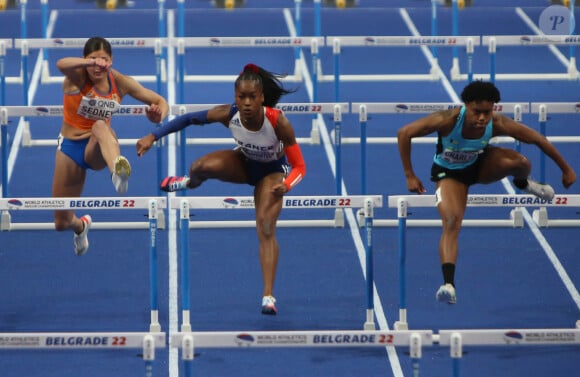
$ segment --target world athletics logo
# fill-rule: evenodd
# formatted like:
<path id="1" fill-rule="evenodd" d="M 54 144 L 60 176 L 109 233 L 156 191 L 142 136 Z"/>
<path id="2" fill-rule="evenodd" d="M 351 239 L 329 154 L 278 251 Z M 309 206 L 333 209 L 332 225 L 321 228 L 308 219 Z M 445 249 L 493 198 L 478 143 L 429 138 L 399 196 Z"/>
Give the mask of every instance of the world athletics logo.
<path id="1" fill-rule="evenodd" d="M 9 199 L 7 203 L 9 208 L 13 208 L 17 209 L 22 207 L 23 206 L 23 202 L 18 199 Z"/>
<path id="2" fill-rule="evenodd" d="M 234 208 L 239 206 L 239 202 L 238 200 L 234 198 L 229 197 L 223 199 L 222 204 L 224 208 Z"/>
<path id="3" fill-rule="evenodd" d="M 248 347 L 253 344 L 255 340 L 253 336 L 251 334 L 243 333 L 242 334 L 238 334 L 235 339 L 236 344 L 239 346 L 243 346 Z"/>
<path id="4" fill-rule="evenodd" d="M 519 332 L 515 331 L 509 331 L 504 334 L 504 341 L 508 344 L 518 344 L 524 339 L 523 335 Z"/>

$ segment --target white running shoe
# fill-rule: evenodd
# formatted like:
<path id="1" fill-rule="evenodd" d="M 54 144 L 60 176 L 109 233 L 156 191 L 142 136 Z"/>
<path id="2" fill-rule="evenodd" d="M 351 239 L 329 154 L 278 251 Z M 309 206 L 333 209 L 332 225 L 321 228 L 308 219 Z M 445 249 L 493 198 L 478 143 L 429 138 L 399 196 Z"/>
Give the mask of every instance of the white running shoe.
<path id="1" fill-rule="evenodd" d="M 128 189 L 128 179 L 131 174 L 131 166 L 128 160 L 123 156 L 118 156 L 115 161 L 113 172 L 111 178 L 117 193 L 122 194 L 126 193 Z"/>
<path id="2" fill-rule="evenodd" d="M 527 185 L 523 190 L 542 199 L 547 200 L 552 200 L 555 194 L 554 190 L 550 185 L 546 184 L 542 184 L 535 181 L 529 178 L 527 180 Z"/>
<path id="3" fill-rule="evenodd" d="M 449 304 L 455 304 L 456 302 L 456 291 L 453 285 L 448 283 L 446 284 L 440 286 L 440 287 L 436 293 L 436 297 L 437 301 L 442 302 L 446 302 Z"/>
<path id="4" fill-rule="evenodd" d="M 83 231 L 79 234 L 75 233 L 73 238 L 75 250 L 75 254 L 78 256 L 81 256 L 86 253 L 89 247 L 89 243 L 87 235 L 92 223 L 92 219 L 90 215 L 86 214 L 80 218 L 84 225 Z"/>
<path id="5" fill-rule="evenodd" d="M 269 315 L 276 315 L 277 313 L 277 309 L 275 305 L 276 299 L 272 296 L 264 296 L 262 300 L 262 314 Z"/>

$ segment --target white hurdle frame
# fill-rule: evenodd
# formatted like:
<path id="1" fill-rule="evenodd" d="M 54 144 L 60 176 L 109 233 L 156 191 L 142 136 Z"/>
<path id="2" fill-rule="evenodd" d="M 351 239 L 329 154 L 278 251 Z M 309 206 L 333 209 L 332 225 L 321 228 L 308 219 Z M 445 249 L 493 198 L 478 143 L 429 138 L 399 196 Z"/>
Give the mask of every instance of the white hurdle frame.
<path id="1" fill-rule="evenodd" d="M 506 73 L 498 74 L 495 67 L 496 51 L 496 46 L 528 46 L 530 47 L 547 46 L 554 50 L 556 45 L 562 45 L 573 46 L 580 45 L 580 37 L 571 35 L 499 35 L 495 36 L 482 36 L 481 46 L 488 46 L 488 50 L 490 58 L 490 74 L 473 74 L 476 79 L 486 79 L 493 82 L 497 79 L 504 80 L 574 80 L 580 77 L 576 64 L 575 58 L 571 56 L 567 63 L 566 72 L 560 73 Z"/>
<path id="2" fill-rule="evenodd" d="M 212 196 L 208 197 L 171 197 L 170 202 L 170 209 L 179 210 L 181 235 L 180 246 L 181 264 L 182 332 L 191 332 L 190 315 L 190 304 L 189 251 L 182 247 L 189 247 L 189 230 L 193 228 L 201 228 L 190 221 L 190 209 L 227 209 L 231 210 L 254 209 L 254 198 L 247 196 L 238 197 L 226 196 Z M 382 206 L 382 196 L 378 195 L 354 196 L 287 196 L 283 198 L 283 208 L 290 209 L 312 209 L 331 208 L 335 209 L 364 208 L 366 232 L 367 233 L 365 249 L 366 259 L 366 288 L 367 304 L 366 317 L 364 325 L 365 330 L 375 330 L 374 315 L 373 286 L 372 239 L 372 226 L 373 208 Z M 334 225 L 322 220 L 287 220 L 284 225 L 298 227 Z M 251 221 L 243 221 L 217 222 L 219 228 L 221 223 L 229 223 L 227 227 L 255 227 L 255 220 Z M 277 226 L 280 226 L 280 219 Z"/>
<path id="3" fill-rule="evenodd" d="M 480 45 L 480 36 L 326 36 L 326 46 L 333 45 L 334 65 L 334 71 L 333 75 L 318 74 L 318 80 L 324 82 L 334 82 L 335 86 L 335 100 L 339 101 L 339 83 L 345 81 L 358 81 L 362 82 L 369 81 L 434 81 L 439 80 L 442 74 L 437 57 L 429 54 L 430 72 L 425 74 L 340 74 L 340 59 L 341 51 L 343 46 L 352 47 L 425 47 L 429 46 L 436 47 L 450 47 L 465 46 L 469 63 L 472 59 L 474 50 L 474 46 Z M 467 65 L 471 68 L 471 62 Z"/>
<path id="4" fill-rule="evenodd" d="M 288 348 L 309 347 L 326 348 L 349 347 L 378 347 L 405 346 L 409 348 L 409 355 L 413 363 L 413 369 L 417 374 L 419 370 L 419 361 L 422 356 L 422 347 L 433 345 L 433 332 L 429 330 L 399 331 L 384 331 L 380 330 L 364 331 L 353 331 L 343 330 L 329 331 L 322 330 L 318 331 L 247 331 L 215 332 L 181 332 L 173 333 L 170 337 L 170 347 L 181 349 L 182 359 L 185 363 L 184 373 L 186 377 L 193 377 L 192 368 L 196 348 Z"/>
<path id="5" fill-rule="evenodd" d="M 406 258 L 406 233 L 408 212 L 408 208 L 429 207 L 436 207 L 436 195 L 402 195 L 398 196 L 388 196 L 388 208 L 397 208 L 399 263 L 399 320 L 395 324 L 395 329 L 399 329 L 403 330 L 408 329 L 407 317 L 406 294 L 406 268 L 405 264 Z M 580 195 L 556 195 L 553 200 L 547 201 L 532 195 L 499 195 L 473 194 L 468 196 L 467 207 L 520 207 L 512 209 L 512 217 L 515 217 L 514 212 L 519 209 L 519 213 L 517 217 L 524 216 L 521 212 L 521 207 L 548 206 L 555 207 L 580 207 Z M 496 226 L 495 223 L 501 220 L 473 220 L 481 222 L 481 226 Z"/>
<path id="6" fill-rule="evenodd" d="M 8 126 L 8 118 L 13 117 L 62 117 L 63 113 L 63 105 L 32 105 L 30 106 L 4 106 L 0 107 L 0 127 Z M 27 119 L 24 124 L 22 143 L 22 147 L 41 146 L 57 146 L 57 139 L 33 139 L 30 129 L 30 125 Z M 120 110 L 113 115 L 118 116 L 146 116 L 146 110 L 148 106 L 144 105 L 121 105 Z M 138 139 L 119 139 L 119 145 L 135 145 Z"/>
<path id="7" fill-rule="evenodd" d="M 109 198 L 105 197 L 93 198 L 89 197 L 79 198 L 38 198 L 0 198 L 0 210 L 2 210 L 2 223 L 9 218 L 9 210 L 72 210 L 85 209 L 89 210 L 108 209 L 149 209 L 150 251 L 150 318 L 149 332 L 99 332 L 81 333 L 73 332 L 51 333 L 0 333 L 0 349 L 48 349 L 52 350 L 63 349 L 124 349 L 135 348 L 143 350 L 143 359 L 146 363 L 146 376 L 151 376 L 152 367 L 156 348 L 165 348 L 166 334 L 162 332 L 158 314 L 157 253 L 157 215 L 160 208 L 167 208 L 167 202 L 165 197 L 139 197 Z M 43 224 L 12 224 L 7 230 L 18 229 L 28 229 L 32 230 L 45 229 Z"/>
<path id="8" fill-rule="evenodd" d="M 130 75 L 140 82 L 155 82 L 159 80 L 164 81 L 162 74 L 163 70 L 161 66 L 161 61 L 162 49 L 168 45 L 168 38 L 162 38 L 146 37 L 144 38 L 106 38 L 113 48 L 123 49 L 128 48 L 133 49 L 150 48 L 154 49 L 156 59 L 157 73 L 154 75 Z M 20 49 L 23 62 L 26 62 L 30 49 L 75 49 L 82 50 L 88 38 L 14 38 L 14 48 Z M 64 76 L 51 76 L 47 61 L 43 60 L 41 83 L 60 83 L 64 80 Z M 21 76 L 19 83 L 25 82 Z"/>
<path id="9" fill-rule="evenodd" d="M 221 37 L 179 37 L 170 39 L 170 46 L 177 49 L 180 71 L 180 75 L 183 79 L 182 84 L 186 82 L 225 82 L 233 83 L 239 75 L 209 75 L 201 74 L 199 75 L 185 74 L 183 64 L 183 59 L 187 49 L 196 48 L 295 48 L 299 48 L 310 47 L 315 56 L 318 46 L 324 46 L 325 41 L 324 37 L 308 36 L 264 36 L 248 37 L 225 36 Z M 282 81 L 297 82 L 301 82 L 303 79 L 298 63 L 299 59 L 295 59 L 294 73 L 283 78 Z"/>
<path id="10" fill-rule="evenodd" d="M 161 349 L 166 347 L 166 333 L 162 332 L 60 332 L 56 333 L 42 332 L 37 333 L 27 332 L 25 333 L 0 333 L 0 350 L 48 350 L 52 351 L 76 349 L 93 350 L 100 350 L 104 349 L 115 350 L 138 349 L 142 350 L 143 354 L 142 358 L 145 362 L 145 377 L 152 377 L 153 362 L 156 356 L 156 349 Z"/>
<path id="11" fill-rule="evenodd" d="M 34 198 L 0 198 L 0 210 L 2 210 L 2 230 L 37 230 L 54 229 L 54 223 L 27 223 L 11 224 L 9 211 L 46 210 L 124 210 L 147 209 L 149 220 L 146 227 L 139 223 L 139 229 L 149 229 L 150 235 L 150 292 L 151 314 L 150 332 L 160 332 L 161 328 L 158 319 L 158 302 L 157 297 L 158 293 L 157 272 L 157 247 L 158 213 L 163 209 L 167 208 L 167 197 L 58 197 L 36 197 Z M 123 222 L 107 223 L 105 224 L 93 223 L 92 228 L 97 229 L 123 229 Z"/>

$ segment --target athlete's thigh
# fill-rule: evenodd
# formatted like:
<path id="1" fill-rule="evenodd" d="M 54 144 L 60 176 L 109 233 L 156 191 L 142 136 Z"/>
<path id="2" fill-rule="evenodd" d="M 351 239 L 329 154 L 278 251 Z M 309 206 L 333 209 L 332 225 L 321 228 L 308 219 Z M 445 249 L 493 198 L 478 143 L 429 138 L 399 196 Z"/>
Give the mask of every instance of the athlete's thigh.
<path id="1" fill-rule="evenodd" d="M 75 163 L 72 159 L 67 156 L 61 151 L 57 150 L 55 160 L 55 166 L 53 180 L 52 193 L 54 197 L 76 197 L 81 195 L 85 183 L 86 171 Z"/>
<path id="2" fill-rule="evenodd" d="M 515 161 L 523 157 L 522 155 L 513 149 L 491 146 L 487 148 L 485 158 L 480 163 L 478 178 L 478 182 L 485 184 L 498 181 L 511 174 Z"/>
<path id="3" fill-rule="evenodd" d="M 194 174 L 200 174 L 205 178 L 212 178 L 227 182 L 236 183 L 247 183 L 248 179 L 246 163 L 246 159 L 244 155 L 237 150 L 219 150 L 217 151 L 211 152 L 203 156 L 192 164 L 192 169 Z"/>
<path id="4" fill-rule="evenodd" d="M 100 146 L 95 137 L 91 136 L 87 145 L 85 149 L 85 162 L 94 170 L 100 170 L 107 166 L 106 162 L 102 154 Z"/>
<path id="5" fill-rule="evenodd" d="M 281 182 L 284 178 L 284 174 L 276 172 L 268 175 L 263 178 L 256 184 L 254 192 L 254 197 L 256 212 L 256 216 L 257 220 L 277 220 L 278 217 L 281 211 L 283 200 L 283 196 L 278 195 L 273 192 L 272 187 Z"/>
<path id="6" fill-rule="evenodd" d="M 437 182 L 436 196 L 437 204 L 437 208 L 442 218 L 442 219 L 453 218 L 462 218 L 465 211 L 469 186 L 452 178 L 446 178 Z"/>

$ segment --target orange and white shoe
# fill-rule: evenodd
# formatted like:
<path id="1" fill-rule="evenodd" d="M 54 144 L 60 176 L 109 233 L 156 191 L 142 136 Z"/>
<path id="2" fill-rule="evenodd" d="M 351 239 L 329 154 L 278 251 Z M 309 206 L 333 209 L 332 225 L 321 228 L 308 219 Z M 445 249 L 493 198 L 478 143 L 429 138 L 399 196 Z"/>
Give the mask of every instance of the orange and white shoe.
<path id="1" fill-rule="evenodd" d="M 80 234 L 75 233 L 73 238 L 75 250 L 75 254 L 78 256 L 81 256 L 87 252 L 89 247 L 88 234 L 90 228 L 92 223 L 92 219 L 90 215 L 86 214 L 79 219 L 84 223 L 84 228 Z"/>

